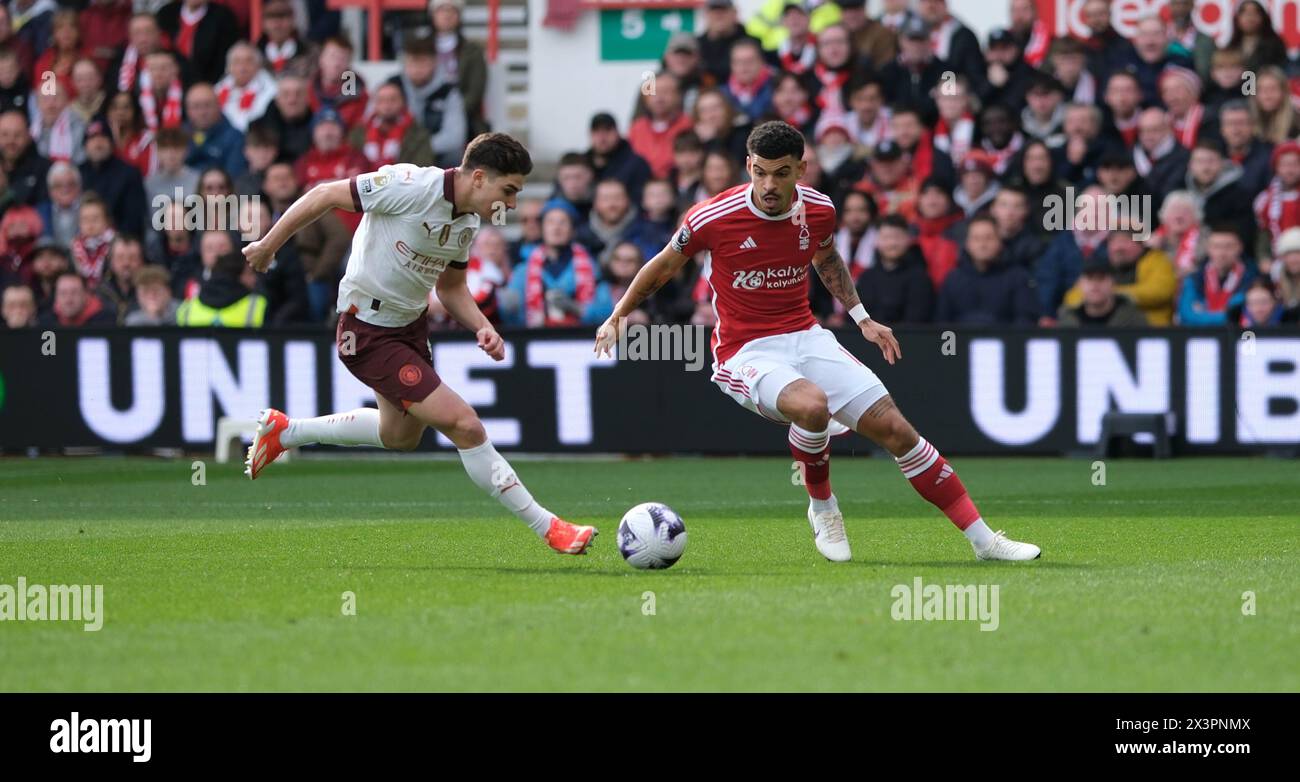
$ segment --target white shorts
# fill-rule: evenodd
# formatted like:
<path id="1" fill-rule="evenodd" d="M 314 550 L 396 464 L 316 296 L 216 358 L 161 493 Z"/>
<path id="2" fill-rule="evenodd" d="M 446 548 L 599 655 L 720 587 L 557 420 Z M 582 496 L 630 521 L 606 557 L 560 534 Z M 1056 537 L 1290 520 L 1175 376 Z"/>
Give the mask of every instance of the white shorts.
<path id="1" fill-rule="evenodd" d="M 840 345 L 832 333 L 817 325 L 809 330 L 760 338 L 747 343 L 728 360 L 715 368 L 713 379 L 722 391 L 747 409 L 775 422 L 785 424 L 791 423 L 777 408 L 777 399 L 782 389 L 793 381 L 805 378 L 817 386 L 827 395 L 829 411 L 833 419 L 853 431 L 861 415 L 888 392 L 876 374 Z"/>

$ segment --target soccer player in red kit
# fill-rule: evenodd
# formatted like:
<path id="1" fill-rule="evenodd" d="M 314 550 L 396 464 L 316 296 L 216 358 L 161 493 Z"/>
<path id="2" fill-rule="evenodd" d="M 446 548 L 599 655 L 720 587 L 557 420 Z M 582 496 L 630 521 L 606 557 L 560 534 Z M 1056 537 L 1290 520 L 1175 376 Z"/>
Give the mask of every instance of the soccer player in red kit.
<path id="1" fill-rule="evenodd" d="M 832 562 L 852 559 L 841 516 L 830 482 L 829 436 L 853 430 L 887 449 L 917 492 L 943 512 L 967 536 L 979 560 L 1029 560 L 1041 556 L 1038 546 L 1013 541 L 989 529 L 953 468 L 906 420 L 876 375 L 841 346 L 830 331 L 822 329 L 809 309 L 809 265 L 891 365 L 902 356 L 891 328 L 873 321 L 862 306 L 847 267 L 833 243 L 836 221 L 834 205 L 826 195 L 797 183 L 805 172 L 803 136 L 792 126 L 777 120 L 757 126 L 747 138 L 747 166 L 752 182 L 729 189 L 692 208 L 669 245 L 642 268 L 610 317 L 597 331 L 596 352 L 605 355 L 615 346 L 622 320 L 680 270 L 690 257 L 703 250 L 711 251 L 710 284 L 717 321 L 713 339 L 715 384 L 742 406 L 777 423 L 788 424 L 791 453 L 803 466 L 810 503 L 808 517 L 818 550 Z"/>

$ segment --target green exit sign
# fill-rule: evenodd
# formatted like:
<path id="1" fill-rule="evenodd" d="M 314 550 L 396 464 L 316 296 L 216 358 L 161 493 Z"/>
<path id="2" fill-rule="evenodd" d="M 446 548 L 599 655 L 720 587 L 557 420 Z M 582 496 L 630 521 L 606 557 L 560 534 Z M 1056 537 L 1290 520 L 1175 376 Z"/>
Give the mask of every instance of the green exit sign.
<path id="1" fill-rule="evenodd" d="M 675 33 L 683 31 L 694 32 L 694 13 L 692 9 L 646 9 L 600 10 L 600 54 L 603 61 L 659 60 L 665 51 L 669 38 Z"/>

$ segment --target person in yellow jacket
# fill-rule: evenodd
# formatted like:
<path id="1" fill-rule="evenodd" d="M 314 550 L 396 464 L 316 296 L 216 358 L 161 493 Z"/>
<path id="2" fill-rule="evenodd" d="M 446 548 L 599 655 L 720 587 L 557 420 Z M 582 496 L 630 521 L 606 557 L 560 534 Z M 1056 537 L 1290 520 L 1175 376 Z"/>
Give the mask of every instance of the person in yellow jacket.
<path id="1" fill-rule="evenodd" d="M 1115 292 L 1128 298 L 1142 310 L 1151 326 L 1168 326 L 1172 324 L 1178 283 L 1172 262 L 1163 250 L 1149 249 L 1133 238 L 1134 234 L 1126 230 L 1115 230 L 1108 236 L 1106 244 L 1107 257 L 1115 273 Z M 1078 307 L 1084 298 L 1080 286 L 1077 281 L 1064 297 L 1064 305 L 1068 308 Z"/>
<path id="2" fill-rule="evenodd" d="M 785 40 L 789 32 L 782 21 L 788 5 L 802 9 L 809 18 L 809 28 L 814 36 L 822 30 L 840 20 L 841 12 L 838 6 L 829 0 L 813 0 L 813 2 L 801 2 L 797 0 L 765 0 L 758 10 L 745 24 L 745 32 L 758 39 L 765 50 L 774 52 Z"/>
<path id="3" fill-rule="evenodd" d="M 267 298 L 252 291 L 243 278 L 244 271 L 248 268 L 240 254 L 232 253 L 219 258 L 214 265 L 209 278 L 204 281 L 197 295 L 183 302 L 177 310 L 176 321 L 179 326 L 200 327 L 260 328 L 264 323 L 267 306 Z"/>

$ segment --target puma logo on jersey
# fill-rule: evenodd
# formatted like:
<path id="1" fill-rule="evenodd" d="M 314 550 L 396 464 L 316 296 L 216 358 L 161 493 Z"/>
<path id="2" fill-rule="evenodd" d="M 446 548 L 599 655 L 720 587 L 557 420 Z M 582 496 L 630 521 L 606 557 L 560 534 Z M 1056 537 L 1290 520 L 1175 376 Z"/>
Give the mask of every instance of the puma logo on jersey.
<path id="1" fill-rule="evenodd" d="M 739 249 L 752 249 L 757 247 L 757 244 L 753 238 L 750 235 L 746 240 L 739 245 Z"/>
<path id="2" fill-rule="evenodd" d="M 941 483 L 953 474 L 954 471 L 950 465 L 945 464 L 935 482 L 935 486 Z"/>

